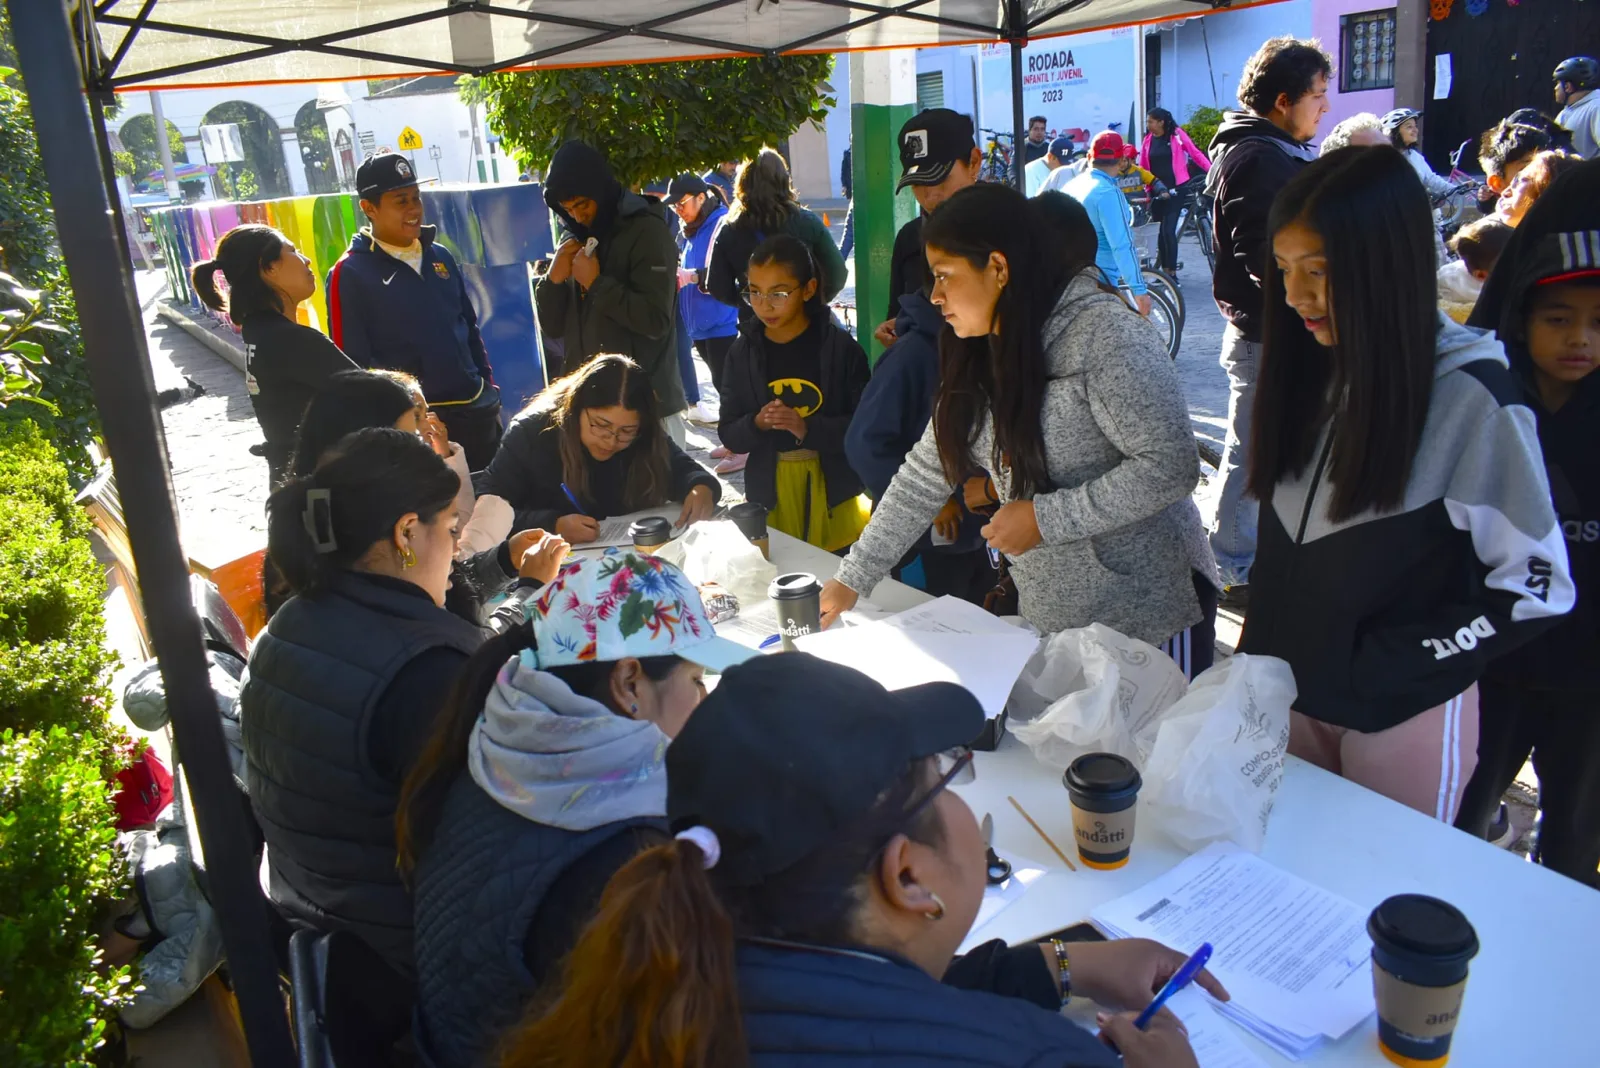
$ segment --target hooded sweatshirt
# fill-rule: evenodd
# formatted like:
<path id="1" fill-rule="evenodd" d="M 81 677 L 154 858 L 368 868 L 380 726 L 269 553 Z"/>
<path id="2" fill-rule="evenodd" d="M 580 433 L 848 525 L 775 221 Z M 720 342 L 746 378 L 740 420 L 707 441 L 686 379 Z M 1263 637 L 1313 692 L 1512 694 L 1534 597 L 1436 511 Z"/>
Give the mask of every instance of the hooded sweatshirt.
<path id="1" fill-rule="evenodd" d="M 1213 283 L 1213 296 L 1225 317 L 1251 341 L 1260 342 L 1264 301 L 1262 281 L 1270 259 L 1267 219 L 1274 198 L 1300 168 L 1317 157 L 1307 143 L 1298 142 L 1266 118 L 1243 112 L 1227 112 L 1208 150 L 1213 164 L 1207 176 L 1206 191 L 1215 197 L 1213 220 L 1216 261 Z"/>
<path id="2" fill-rule="evenodd" d="M 1328 516 L 1329 425 L 1322 428 L 1311 465 L 1276 484 L 1261 509 L 1257 557 L 1251 573 L 1251 600 L 1239 651 L 1281 657 L 1293 667 L 1298 689 L 1297 710 L 1317 720 L 1368 733 L 1393 727 L 1456 696 L 1476 682 L 1490 662 L 1552 626 L 1573 607 L 1574 593 L 1566 551 L 1550 500 L 1532 413 L 1523 403 L 1500 344 L 1480 330 L 1459 326 L 1440 315 L 1433 396 L 1400 508 L 1334 521 Z"/>
<path id="3" fill-rule="evenodd" d="M 576 141 L 563 145 L 553 158 L 543 191 L 548 208 L 561 222 L 566 235 L 582 244 L 595 237 L 600 275 L 586 292 L 573 278 L 558 284 L 542 278 L 535 288 L 535 303 L 540 329 L 562 341 L 563 365 L 551 372 L 569 373 L 600 353 L 621 353 L 634 359 L 650 378 L 663 415 L 679 412 L 687 406 L 677 359 L 677 267 L 680 254 L 660 203 L 623 190 L 598 150 Z M 588 226 L 580 225 L 560 205 L 580 195 L 593 199 L 598 207 L 596 219 Z"/>
<path id="4" fill-rule="evenodd" d="M 1474 325 L 1495 329 L 1504 343 L 1527 405 L 1534 411 L 1555 508 L 1566 543 L 1578 599 L 1574 611 L 1546 635 L 1492 664 L 1488 675 L 1498 680 L 1534 689 L 1600 691 L 1600 491 L 1600 372 L 1592 372 L 1579 383 L 1572 397 L 1554 413 L 1545 408 L 1536 387 L 1532 361 L 1526 345 L 1525 312 L 1530 291 L 1541 280 L 1600 267 L 1600 161 L 1592 161 L 1557 179 L 1523 219 L 1491 276 L 1470 321 Z"/>

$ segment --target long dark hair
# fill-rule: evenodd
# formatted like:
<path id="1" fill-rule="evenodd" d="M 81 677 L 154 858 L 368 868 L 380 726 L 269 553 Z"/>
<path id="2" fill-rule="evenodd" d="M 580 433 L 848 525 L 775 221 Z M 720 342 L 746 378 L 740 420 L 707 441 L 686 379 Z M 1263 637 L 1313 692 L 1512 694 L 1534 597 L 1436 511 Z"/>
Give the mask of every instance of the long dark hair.
<path id="1" fill-rule="evenodd" d="M 996 472 L 1004 464 L 1012 473 L 1013 495 L 1024 496 L 1048 484 L 1046 453 L 1039 415 L 1049 373 L 1042 341 L 1043 327 L 1067 283 L 1093 258 L 1094 233 L 1082 208 L 1062 193 L 1029 201 L 1009 185 L 981 184 L 959 191 L 924 221 L 924 245 L 964 259 L 980 270 L 987 266 L 991 253 L 1000 252 L 1010 266 L 1009 283 L 1001 290 L 994 314 L 997 333 L 973 338 L 958 338 L 947 327 L 940 336 L 940 382 L 934 410 L 935 435 L 945 476 L 954 484 L 977 466 Z M 979 459 L 972 456 L 972 442 L 978 421 L 986 411 L 993 416 L 995 456 Z M 1081 225 L 1072 224 L 1070 218 L 1081 215 Z M 1087 245 L 1079 231 L 1087 227 Z"/>
<path id="2" fill-rule="evenodd" d="M 1161 136 L 1171 137 L 1176 132 L 1178 125 L 1173 115 L 1168 109 L 1158 107 L 1148 109 L 1147 116 L 1155 119 L 1163 124 L 1164 132 Z"/>
<path id="3" fill-rule="evenodd" d="M 808 282 L 817 281 L 817 288 L 812 297 L 804 303 L 809 323 L 825 319 L 828 314 L 822 293 L 821 275 L 809 248 L 800 240 L 792 235 L 779 233 L 768 237 L 753 250 L 742 278 L 748 279 L 748 267 L 776 265 L 788 269 L 800 283 L 802 290 Z"/>
<path id="4" fill-rule="evenodd" d="M 859 941 L 854 924 L 861 902 L 861 886 L 887 842 L 902 832 L 915 842 L 936 846 L 943 842 L 944 826 L 935 806 L 929 805 L 907 824 L 905 814 L 936 781 L 935 765 L 929 760 L 916 762 L 849 830 L 789 868 L 752 887 L 730 887 L 719 878 L 719 869 L 706 870 L 700 847 L 683 839 L 643 851 L 614 875 L 601 898 L 599 910 L 573 947 L 555 1002 L 533 1006 L 524 1025 L 506 1038 L 500 1068 L 577 1068 L 589 1065 L 656 1065 L 674 1068 L 740 1068 L 750 1062 L 737 995 L 736 937 L 764 937 L 820 945 L 847 946 Z"/>
<path id="5" fill-rule="evenodd" d="M 525 622 L 489 639 L 471 656 L 459 673 L 433 731 L 403 783 L 396 813 L 396 834 L 399 870 L 408 877 L 433 839 L 449 790 L 466 765 L 469 738 L 502 669 L 528 649 L 536 648 L 532 627 Z M 595 661 L 541 669 L 565 682 L 576 695 L 598 701 L 618 716 L 631 717 L 612 700 L 611 681 L 618 661 Z M 638 658 L 643 673 L 654 682 L 665 680 L 682 661 L 678 656 L 670 655 Z"/>
<path id="6" fill-rule="evenodd" d="M 295 446 L 289 473 L 295 477 L 305 477 L 314 470 L 325 452 L 346 436 L 362 429 L 378 427 L 390 428 L 405 413 L 414 409 L 413 397 L 402 382 L 386 373 L 364 370 L 348 370 L 332 374 L 307 405 L 296 433 Z"/>
<path id="7" fill-rule="evenodd" d="M 520 414 L 541 414 L 549 420 L 545 433 L 559 434 L 563 481 L 581 501 L 592 501 L 589 492 L 589 460 L 580 435 L 583 413 L 589 409 L 619 406 L 640 416 L 639 436 L 626 450 L 630 456 L 626 480 L 624 506 L 629 512 L 663 503 L 670 493 L 670 454 L 667 437 L 661 428 L 651 380 L 634 360 L 621 354 L 600 354 L 548 386 Z"/>
<path id="8" fill-rule="evenodd" d="M 225 313 L 236 323 L 241 323 L 252 313 L 263 310 L 285 315 L 281 297 L 262 276 L 262 272 L 276 262 L 290 243 L 279 231 L 264 225 L 249 224 L 236 227 L 225 234 L 217 246 L 215 258 L 196 263 L 191 271 L 191 280 L 197 295 L 211 309 Z M 217 289 L 215 277 L 220 270 L 228 285 L 226 299 Z"/>
<path id="9" fill-rule="evenodd" d="M 1264 342 L 1253 411 L 1255 421 L 1249 463 L 1249 491 L 1261 501 L 1269 501 L 1276 482 L 1303 473 L 1313 460 L 1322 426 L 1331 419 L 1329 516 L 1337 522 L 1373 509 L 1393 509 L 1402 501 L 1429 408 L 1436 361 L 1437 297 L 1432 217 L 1426 191 L 1405 158 L 1385 148 L 1355 147 L 1342 148 L 1307 165 L 1277 196 L 1268 219 L 1269 236 L 1296 221 L 1321 234 L 1328 263 L 1328 303 L 1337 341 L 1329 348 L 1320 347 L 1287 303 L 1281 273 L 1269 267 L 1266 273 Z"/>
<path id="10" fill-rule="evenodd" d="M 741 164 L 734 178 L 735 202 L 729 208 L 728 222 L 768 233 L 783 229 L 792 215 L 803 209 L 792 186 L 789 170 L 781 154 L 770 148 L 763 148 L 754 158 Z"/>
<path id="11" fill-rule="evenodd" d="M 399 518 L 413 512 L 426 524 L 454 502 L 459 485 L 458 476 L 416 435 L 387 428 L 369 428 L 347 436 L 323 457 L 309 476 L 289 478 L 268 500 L 268 552 L 294 593 L 314 595 L 326 589 L 338 572 L 350 569 L 375 544 L 391 537 Z M 325 491 L 326 496 L 310 497 L 312 491 Z"/>

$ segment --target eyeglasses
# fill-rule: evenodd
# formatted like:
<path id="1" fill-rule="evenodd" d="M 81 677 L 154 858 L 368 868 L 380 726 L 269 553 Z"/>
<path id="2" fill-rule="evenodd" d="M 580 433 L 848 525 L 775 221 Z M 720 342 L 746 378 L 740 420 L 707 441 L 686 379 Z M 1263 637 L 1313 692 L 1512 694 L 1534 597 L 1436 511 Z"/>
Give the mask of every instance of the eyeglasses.
<path id="1" fill-rule="evenodd" d="M 932 789 L 905 813 L 900 822 L 901 827 L 909 826 L 929 807 L 937 796 L 952 785 L 964 785 L 975 781 L 974 756 L 970 749 L 959 748 L 937 754 L 936 758 L 941 776 Z"/>
<path id="2" fill-rule="evenodd" d="M 773 307 L 780 307 L 784 305 L 795 295 L 796 291 L 790 290 L 777 290 L 770 293 L 763 293 L 749 289 L 745 289 L 740 293 L 744 300 L 753 307 L 758 301 Z"/>
<path id="3" fill-rule="evenodd" d="M 596 439 L 621 446 L 633 443 L 638 437 L 641 429 L 637 426 L 618 428 L 609 422 L 585 412 L 585 418 L 589 429 Z"/>

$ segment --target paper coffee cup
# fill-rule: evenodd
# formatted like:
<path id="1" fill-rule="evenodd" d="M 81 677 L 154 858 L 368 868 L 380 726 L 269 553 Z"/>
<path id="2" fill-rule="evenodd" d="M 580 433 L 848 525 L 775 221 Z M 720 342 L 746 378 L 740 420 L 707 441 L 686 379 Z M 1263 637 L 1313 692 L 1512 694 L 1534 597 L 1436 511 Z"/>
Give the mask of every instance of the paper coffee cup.
<path id="1" fill-rule="evenodd" d="M 1367 929 L 1373 943 L 1373 972 L 1380 1050 L 1388 1060 L 1405 1068 L 1439 1068 L 1447 1063 L 1468 977 L 1469 964 L 1480 948 L 1475 930 L 1463 914 L 1449 903 L 1426 895 L 1402 894 L 1385 899 L 1370 915 Z"/>
<path id="2" fill-rule="evenodd" d="M 730 508 L 728 514 L 742 534 L 753 544 L 757 546 L 765 557 L 770 559 L 769 539 L 767 523 L 768 511 L 766 507 L 756 502 L 746 501 Z"/>
<path id="3" fill-rule="evenodd" d="M 629 533 L 635 552 L 646 555 L 652 555 L 671 540 L 671 526 L 667 519 L 660 517 L 650 517 L 633 522 L 629 528 Z"/>
<path id="4" fill-rule="evenodd" d="M 1081 861 L 1090 868 L 1105 870 L 1120 868 L 1128 862 L 1135 831 L 1136 800 L 1142 781 L 1137 768 L 1125 758 L 1112 753 L 1091 753 L 1074 760 L 1062 778 L 1069 795 L 1075 840 Z"/>
<path id="5" fill-rule="evenodd" d="M 773 600 L 778 620 L 782 648 L 786 653 L 795 651 L 794 638 L 820 631 L 820 599 L 821 585 L 815 575 L 808 573 L 787 573 L 776 577 L 769 586 L 769 597 Z"/>

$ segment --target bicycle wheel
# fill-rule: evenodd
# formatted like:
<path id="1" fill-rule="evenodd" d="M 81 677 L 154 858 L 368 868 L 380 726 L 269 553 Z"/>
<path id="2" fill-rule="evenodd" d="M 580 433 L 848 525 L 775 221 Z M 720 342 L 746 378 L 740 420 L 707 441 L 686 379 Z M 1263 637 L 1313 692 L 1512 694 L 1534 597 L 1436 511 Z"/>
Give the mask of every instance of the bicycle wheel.
<path id="1" fill-rule="evenodd" d="M 1213 240 L 1212 227 L 1212 220 L 1209 212 L 1197 211 L 1192 216 L 1193 224 L 1199 244 L 1211 271 L 1214 275 L 1216 264 L 1216 257 Z"/>
<path id="2" fill-rule="evenodd" d="M 1186 307 L 1181 288 L 1170 274 L 1159 268 L 1147 265 L 1142 271 L 1147 289 L 1161 292 L 1176 313 L 1177 328 L 1180 336 L 1186 320 Z"/>
<path id="3" fill-rule="evenodd" d="M 1156 325 L 1161 334 L 1170 358 L 1175 360 L 1180 348 L 1182 330 L 1178 312 L 1167 297 L 1160 290 L 1152 289 L 1148 292 L 1151 299 L 1151 309 L 1149 320 Z"/>

